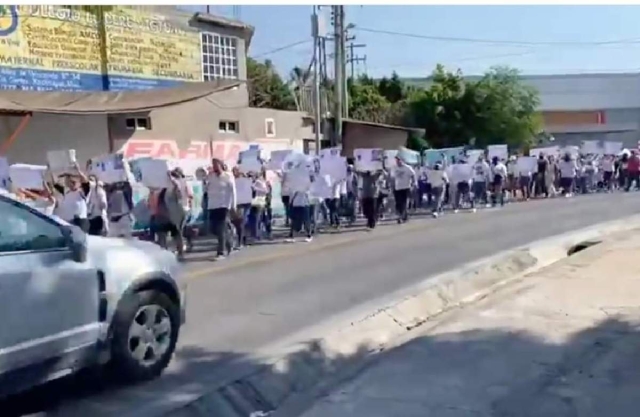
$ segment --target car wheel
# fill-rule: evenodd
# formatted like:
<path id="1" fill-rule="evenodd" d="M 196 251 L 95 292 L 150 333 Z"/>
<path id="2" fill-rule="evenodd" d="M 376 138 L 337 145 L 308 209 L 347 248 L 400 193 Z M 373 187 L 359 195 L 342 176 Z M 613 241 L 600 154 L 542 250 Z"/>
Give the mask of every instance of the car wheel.
<path id="1" fill-rule="evenodd" d="M 119 307 L 114 320 L 112 347 L 112 361 L 118 375 L 126 380 L 134 381 L 151 379 L 159 376 L 169 363 L 175 348 L 179 333 L 180 319 L 180 308 L 163 293 L 155 290 L 136 292 L 124 299 Z"/>

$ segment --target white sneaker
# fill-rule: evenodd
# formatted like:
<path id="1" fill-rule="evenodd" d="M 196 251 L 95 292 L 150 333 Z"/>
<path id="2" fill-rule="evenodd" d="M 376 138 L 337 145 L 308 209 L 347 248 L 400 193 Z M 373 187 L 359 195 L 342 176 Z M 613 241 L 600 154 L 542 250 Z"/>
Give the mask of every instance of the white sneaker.
<path id="1" fill-rule="evenodd" d="M 490 204 L 486 204 L 485 206 L 486 208 L 490 208 L 493 206 Z"/>
<path id="2" fill-rule="evenodd" d="M 288 238 L 284 241 L 287 243 L 295 243 L 295 239 L 293 238 Z"/>
<path id="3" fill-rule="evenodd" d="M 475 209 L 474 207 L 471 211 L 473 212 L 471 213 L 476 213 L 477 211 L 476 207 Z"/>
<path id="4" fill-rule="evenodd" d="M 432 213 L 433 218 L 438 218 L 439 216 L 438 212 L 433 212 L 435 213 Z"/>
<path id="5" fill-rule="evenodd" d="M 305 237 L 305 242 L 310 243 L 308 242 L 312 242 L 313 238 L 314 237 L 307 237 L 306 239 Z"/>
<path id="6" fill-rule="evenodd" d="M 459 213 L 459 209 L 455 209 L 454 212 L 454 213 L 458 214 L 456 213 Z"/>

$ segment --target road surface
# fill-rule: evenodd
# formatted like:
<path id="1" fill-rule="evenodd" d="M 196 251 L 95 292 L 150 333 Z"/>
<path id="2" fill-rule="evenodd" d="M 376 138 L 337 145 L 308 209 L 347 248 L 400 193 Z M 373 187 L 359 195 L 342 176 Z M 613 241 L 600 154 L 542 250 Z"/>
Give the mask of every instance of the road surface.
<path id="1" fill-rule="evenodd" d="M 355 233 L 351 241 L 332 248 L 327 244 L 350 234 L 346 230 L 339 236 L 326 237 L 310 244 L 271 245 L 249 250 L 220 264 L 204 261 L 193 261 L 189 266 L 188 322 L 182 333 L 176 357 L 164 377 L 141 386 L 121 387 L 106 383 L 104 387 L 97 387 L 95 382 L 88 383 L 82 378 L 73 378 L 36 390 L 0 406 L 0 410 L 14 409 L 18 415 L 97 417 L 135 414 L 142 417 L 159 398 L 165 397 L 177 387 L 190 383 L 220 384 L 239 370 L 255 365 L 246 359 L 248 354 L 305 328 L 322 322 L 355 306 L 381 297 L 467 262 L 550 236 L 635 214 L 640 212 L 640 193 L 617 193 L 573 198 L 534 201 L 471 213 L 450 214 L 437 219 L 416 219 L 403 226 L 386 225 L 371 233 Z"/>

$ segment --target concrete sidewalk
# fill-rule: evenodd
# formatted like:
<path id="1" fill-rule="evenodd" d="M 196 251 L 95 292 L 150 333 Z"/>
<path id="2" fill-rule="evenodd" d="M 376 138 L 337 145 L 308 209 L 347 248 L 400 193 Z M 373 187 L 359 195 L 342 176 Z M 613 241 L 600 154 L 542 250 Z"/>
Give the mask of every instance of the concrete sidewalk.
<path id="1" fill-rule="evenodd" d="M 617 236 L 513 283 L 475 305 L 445 314 L 408 334 L 407 342 L 382 354 L 360 374 L 328 393 L 316 392 L 316 403 L 301 414 L 305 417 L 381 416 L 390 417 L 471 417 L 542 416 L 565 417 L 637 416 L 640 408 L 640 272 L 640 235 L 636 231 Z"/>

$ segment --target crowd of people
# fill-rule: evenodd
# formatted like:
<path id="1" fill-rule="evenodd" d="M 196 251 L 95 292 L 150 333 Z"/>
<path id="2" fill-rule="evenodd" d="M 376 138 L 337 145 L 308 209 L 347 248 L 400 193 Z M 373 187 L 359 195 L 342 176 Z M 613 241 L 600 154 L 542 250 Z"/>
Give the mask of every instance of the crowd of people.
<path id="1" fill-rule="evenodd" d="M 337 228 L 355 223 L 359 213 L 365 217 L 367 230 L 373 230 L 381 219 L 391 216 L 399 223 L 407 222 L 412 212 L 419 209 L 428 210 L 436 218 L 448 209 L 455 214 L 461 210 L 475 211 L 479 207 L 501 206 L 510 201 L 600 192 L 627 191 L 640 187 L 640 158 L 637 151 L 625 151 L 618 155 L 597 155 L 572 156 L 569 152 L 560 156 L 539 154 L 535 164 L 524 169 L 517 156 L 487 159 L 483 154 L 475 162 L 462 157 L 443 160 L 430 166 L 411 166 L 397 156 L 391 165 L 375 171 L 359 172 L 350 163 L 346 168 L 346 177 L 336 182 L 326 175 L 320 175 L 318 168 L 309 170 L 308 187 L 293 191 L 287 171 L 276 171 L 284 212 L 284 224 L 288 231 L 287 242 L 294 242 L 299 238 L 309 243 L 321 228 Z M 180 260 L 193 246 L 194 237 L 199 234 L 210 235 L 216 239 L 216 259 L 221 259 L 251 243 L 272 237 L 273 214 L 272 209 L 273 186 L 264 167 L 260 173 L 243 173 L 236 167 L 230 170 L 222 160 L 213 159 L 209 169 L 199 168 L 196 175 L 203 188 L 202 205 L 203 223 L 195 226 L 190 220 L 195 210 L 193 193 L 182 170 L 178 167 L 167 172 L 169 187 L 151 190 L 144 204 L 150 225 L 141 238 L 152 240 L 167 249 L 170 243 Z M 131 184 L 127 181 L 111 184 L 104 184 L 75 165 L 73 172 L 47 179 L 43 190 L 29 189 L 12 190 L 16 197 L 49 214 L 55 215 L 93 235 L 126 238 L 134 238 L 134 205 Z"/>

